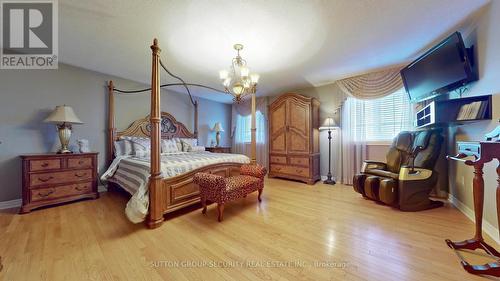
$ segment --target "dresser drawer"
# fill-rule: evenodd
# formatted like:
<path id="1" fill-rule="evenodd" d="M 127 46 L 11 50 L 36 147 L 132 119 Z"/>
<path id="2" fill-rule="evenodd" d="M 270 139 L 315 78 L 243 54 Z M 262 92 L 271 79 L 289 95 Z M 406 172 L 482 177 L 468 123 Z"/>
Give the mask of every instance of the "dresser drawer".
<path id="1" fill-rule="evenodd" d="M 272 164 L 270 166 L 270 171 L 273 173 L 286 173 L 288 167 L 284 165 L 280 165 Z"/>
<path id="2" fill-rule="evenodd" d="M 309 168 L 300 167 L 296 166 L 289 166 L 287 170 L 287 173 L 291 175 L 294 175 L 304 177 L 309 177 Z"/>
<path id="3" fill-rule="evenodd" d="M 292 165 L 296 165 L 305 167 L 309 167 L 309 158 L 307 157 L 289 157 L 289 164 Z"/>
<path id="4" fill-rule="evenodd" d="M 67 164 L 68 168 L 77 169 L 84 168 L 88 168 L 92 167 L 92 158 L 88 157 L 82 157 L 78 158 L 69 158 Z"/>
<path id="5" fill-rule="evenodd" d="M 46 159 L 44 160 L 30 160 L 29 163 L 29 170 L 32 171 L 39 171 L 56 169 L 60 169 L 61 167 L 61 160 L 59 159 Z"/>
<path id="6" fill-rule="evenodd" d="M 286 157 L 284 156 L 271 156 L 270 159 L 270 163 L 285 164 L 287 163 Z"/>
<path id="7" fill-rule="evenodd" d="M 60 172 L 46 173 L 32 174 L 28 177 L 30 178 L 29 183 L 30 187 L 34 187 L 49 184 L 56 184 L 76 181 L 85 180 L 89 180 L 93 178 L 92 171 L 90 168 L 85 170 L 79 170 Z"/>
<path id="8" fill-rule="evenodd" d="M 92 187 L 92 183 L 88 182 L 89 183 L 82 183 L 63 186 L 54 187 L 48 188 L 34 189 L 30 191 L 31 201 L 36 202 L 34 201 L 48 200 L 76 195 L 85 194 L 91 191 Z"/>
<path id="9" fill-rule="evenodd" d="M 293 166 L 277 165 L 273 164 L 271 165 L 270 166 L 270 171 L 273 173 L 288 174 L 286 175 L 305 177 L 309 177 L 309 168 L 306 168 L 297 166 Z"/>

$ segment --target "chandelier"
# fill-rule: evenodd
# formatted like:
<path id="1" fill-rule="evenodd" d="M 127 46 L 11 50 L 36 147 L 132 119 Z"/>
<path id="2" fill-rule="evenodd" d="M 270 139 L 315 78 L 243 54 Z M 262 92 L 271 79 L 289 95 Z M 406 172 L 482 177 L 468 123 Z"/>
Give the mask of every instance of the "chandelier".
<path id="1" fill-rule="evenodd" d="M 232 64 L 229 70 L 221 70 L 219 73 L 219 77 L 224 87 L 225 92 L 233 96 L 233 101 L 239 103 L 243 98 L 249 94 L 255 93 L 257 84 L 259 79 L 259 75 L 255 73 L 250 74 L 250 71 L 245 60 L 240 56 L 240 52 L 243 48 L 243 44 L 235 44 L 234 48 L 237 52 L 237 56 L 232 60 Z"/>

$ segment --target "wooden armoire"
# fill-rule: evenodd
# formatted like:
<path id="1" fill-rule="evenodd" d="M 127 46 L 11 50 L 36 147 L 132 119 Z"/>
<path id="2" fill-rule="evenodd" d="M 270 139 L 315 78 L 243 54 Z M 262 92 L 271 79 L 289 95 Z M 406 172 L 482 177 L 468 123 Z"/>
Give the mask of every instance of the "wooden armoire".
<path id="1" fill-rule="evenodd" d="M 269 105 L 269 177 L 276 177 L 285 178 L 302 181 L 308 184 L 313 184 L 320 179 L 319 131 L 319 108 L 320 104 L 317 99 L 293 93 L 287 93 L 282 95 Z"/>

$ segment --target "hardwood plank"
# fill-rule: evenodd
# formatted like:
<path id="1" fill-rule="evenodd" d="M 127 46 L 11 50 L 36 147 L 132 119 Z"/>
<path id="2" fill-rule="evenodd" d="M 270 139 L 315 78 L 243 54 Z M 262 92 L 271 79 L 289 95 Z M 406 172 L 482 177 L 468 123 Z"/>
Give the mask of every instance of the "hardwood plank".
<path id="1" fill-rule="evenodd" d="M 128 198 L 120 192 L 105 193 L 100 199 L 80 202 L 36 211 L 23 215 L 16 214 L 16 210 L 4 210 L 0 212 L 0 254 L 3 259 L 4 268 L 0 275 L 0 280 L 241 280 L 461 280 L 483 280 L 464 271 L 453 251 L 446 246 L 444 239 L 460 240 L 472 237 L 475 226 L 464 215 L 451 206 L 415 213 L 405 213 L 363 199 L 349 187 L 338 184 L 334 186 L 319 184 L 312 186 L 296 182 L 277 179 L 267 179 L 262 203 L 258 204 L 256 192 L 239 201 L 227 203 L 224 222 L 218 223 L 216 219 L 216 205 L 210 205 L 205 216 L 199 209 L 169 218 L 161 228 L 150 230 L 142 224 L 134 225 L 125 218 L 123 211 Z M 467 257 L 477 263 L 489 260 L 484 256 L 466 253 Z M 323 267 L 316 267 L 314 262 L 331 262 Z M 217 262 L 225 267 L 212 267 Z M 486 240 L 498 247 L 491 239 Z"/>

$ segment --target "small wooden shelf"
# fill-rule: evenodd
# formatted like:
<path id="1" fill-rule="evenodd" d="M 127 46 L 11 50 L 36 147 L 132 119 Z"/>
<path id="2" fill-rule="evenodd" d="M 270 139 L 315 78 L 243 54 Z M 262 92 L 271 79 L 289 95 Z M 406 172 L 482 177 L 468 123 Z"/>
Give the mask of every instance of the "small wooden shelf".
<path id="1" fill-rule="evenodd" d="M 433 101 L 416 113 L 415 127 L 420 128 L 431 126 L 442 127 L 453 125 L 459 125 L 477 121 L 488 120 L 492 119 L 492 95 L 484 95 L 482 96 L 478 96 L 465 98 L 445 100 L 437 101 Z M 477 101 L 487 101 L 487 108 L 482 118 L 463 120 L 457 120 L 457 117 L 462 106 Z"/>

